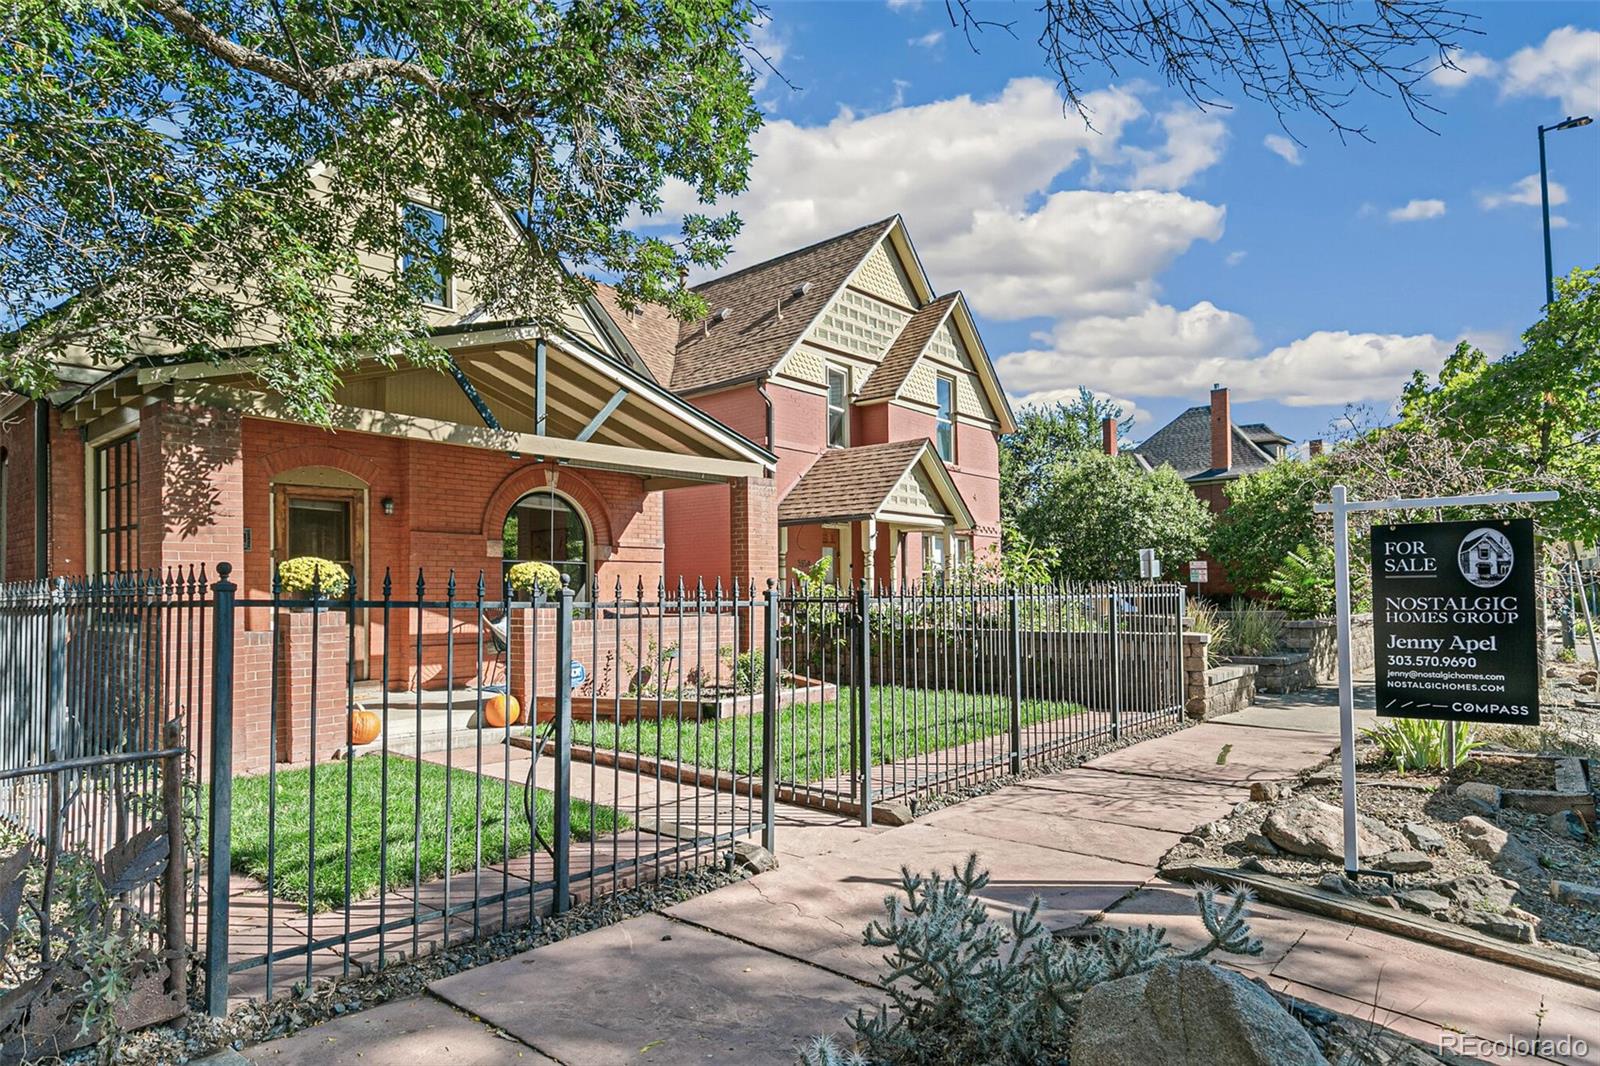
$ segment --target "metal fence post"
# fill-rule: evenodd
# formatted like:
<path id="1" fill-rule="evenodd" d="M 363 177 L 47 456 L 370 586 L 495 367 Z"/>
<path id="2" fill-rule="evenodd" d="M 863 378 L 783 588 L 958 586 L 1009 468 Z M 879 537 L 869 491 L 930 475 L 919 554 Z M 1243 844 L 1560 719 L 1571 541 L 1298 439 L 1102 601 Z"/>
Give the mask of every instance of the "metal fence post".
<path id="1" fill-rule="evenodd" d="M 229 946 L 229 894 L 231 863 L 231 823 L 235 593 L 236 585 L 229 580 L 232 568 L 226 561 L 217 565 L 218 580 L 214 583 L 211 744 L 208 772 L 210 780 L 207 861 L 208 904 L 206 934 L 205 992 L 207 1014 L 221 1018 L 227 1014 Z"/>
<path id="2" fill-rule="evenodd" d="M 67 751 L 65 742 L 68 735 L 66 682 L 67 662 L 66 613 L 66 581 L 59 576 L 51 581 L 46 609 L 47 631 L 46 707 L 47 713 L 45 731 L 47 760 L 68 758 L 84 752 Z"/>
<path id="3" fill-rule="evenodd" d="M 775 795 L 777 788 L 777 726 L 778 706 L 779 596 L 776 581 L 769 579 L 766 587 L 763 661 L 764 665 L 762 745 L 762 799 L 763 847 L 775 854 L 776 849 L 775 816 Z"/>
<path id="4" fill-rule="evenodd" d="M 1009 662 L 1010 682 L 1010 773 L 1020 774 L 1022 767 L 1021 696 L 1022 677 L 1019 596 L 1016 587 L 1010 587 L 1008 591 Z"/>
<path id="5" fill-rule="evenodd" d="M 1112 585 L 1110 596 L 1111 686 L 1111 732 L 1113 740 L 1118 740 L 1122 737 L 1121 720 L 1122 697 L 1119 616 L 1121 612 L 1121 598 L 1119 586 Z"/>
<path id="6" fill-rule="evenodd" d="M 553 839 L 555 877 L 553 909 L 556 914 L 564 913 L 570 907 L 571 802 L 572 686 L 571 681 L 573 592 L 565 575 L 557 604 L 555 644 L 554 681 L 555 702 L 554 739 L 555 745 Z M 531 683 L 529 691 L 537 691 Z"/>
<path id="7" fill-rule="evenodd" d="M 858 643 L 856 696 L 858 703 L 856 717 L 858 735 L 860 816 L 862 826 L 872 825 L 872 799 L 873 749 L 871 735 L 872 715 L 871 646 L 871 590 L 864 578 L 859 585 L 857 606 L 858 612 Z"/>

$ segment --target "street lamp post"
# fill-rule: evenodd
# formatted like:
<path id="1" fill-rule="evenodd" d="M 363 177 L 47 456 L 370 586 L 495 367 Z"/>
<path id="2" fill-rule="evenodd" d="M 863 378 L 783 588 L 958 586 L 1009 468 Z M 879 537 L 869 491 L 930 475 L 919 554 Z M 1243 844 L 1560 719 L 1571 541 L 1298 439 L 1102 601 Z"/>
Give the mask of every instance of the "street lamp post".
<path id="1" fill-rule="evenodd" d="M 1573 118 L 1569 116 L 1564 121 L 1547 127 L 1543 125 L 1538 126 L 1540 169 L 1541 203 L 1542 207 L 1545 273 L 1545 285 L 1547 292 L 1547 306 L 1554 302 L 1553 270 L 1547 169 L 1546 162 L 1545 133 L 1583 127 L 1591 124 L 1593 120 L 1588 116 Z"/>

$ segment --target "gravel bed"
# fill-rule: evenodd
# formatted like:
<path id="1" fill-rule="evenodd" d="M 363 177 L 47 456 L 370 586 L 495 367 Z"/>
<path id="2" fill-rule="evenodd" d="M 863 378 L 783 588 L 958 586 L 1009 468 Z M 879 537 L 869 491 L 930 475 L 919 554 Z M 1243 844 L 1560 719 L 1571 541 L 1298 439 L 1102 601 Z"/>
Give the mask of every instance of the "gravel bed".
<path id="1" fill-rule="evenodd" d="M 243 1004 L 222 1020 L 207 1017 L 199 1000 L 192 1001 L 190 1016 L 174 1025 L 154 1027 L 126 1035 L 109 1062 L 131 1066 L 162 1066 L 182 1063 L 219 1051 L 281 1038 L 330 1019 L 422 992 L 429 983 L 474 967 L 506 959 L 535 948 L 668 907 L 742 879 L 743 874 L 708 868 L 626 891 L 579 906 L 559 917 L 542 920 L 536 927 L 502 932 L 473 943 L 442 950 L 365 975 L 319 980 L 309 988 L 297 983 L 295 995 Z M 87 1064 L 99 1061 L 99 1050 L 89 1046 L 60 1059 L 38 1059 L 39 1063 Z"/>

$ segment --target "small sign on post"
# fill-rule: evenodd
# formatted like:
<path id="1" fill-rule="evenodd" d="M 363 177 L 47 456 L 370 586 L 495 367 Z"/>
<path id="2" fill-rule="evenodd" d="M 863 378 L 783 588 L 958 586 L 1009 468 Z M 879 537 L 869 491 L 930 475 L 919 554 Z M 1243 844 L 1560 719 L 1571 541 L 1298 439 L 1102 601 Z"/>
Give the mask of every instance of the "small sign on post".
<path id="1" fill-rule="evenodd" d="M 1204 560 L 1194 560 L 1189 563 L 1189 582 L 1198 585 L 1202 585 L 1208 581 L 1208 562 Z"/>
<path id="2" fill-rule="evenodd" d="M 1425 523 L 1373 527 L 1372 538 L 1375 662 L 1378 714 L 1389 717 L 1531 725 L 1539 722 L 1533 520 L 1524 519 Z"/>
<path id="3" fill-rule="evenodd" d="M 1161 574 L 1161 565 L 1154 548 L 1139 549 L 1140 578 L 1148 580 L 1160 579 Z"/>

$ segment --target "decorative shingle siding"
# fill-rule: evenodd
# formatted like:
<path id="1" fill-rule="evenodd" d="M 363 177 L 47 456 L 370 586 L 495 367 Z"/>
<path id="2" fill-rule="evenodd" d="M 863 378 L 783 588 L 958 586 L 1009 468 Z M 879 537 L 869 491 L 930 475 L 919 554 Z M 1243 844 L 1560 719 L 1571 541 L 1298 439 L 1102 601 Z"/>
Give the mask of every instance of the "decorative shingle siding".
<path id="1" fill-rule="evenodd" d="M 881 360 L 911 315 L 907 312 L 866 294 L 847 287 L 829 306 L 809 333 L 807 339 L 830 348 L 836 349 L 875 362 Z"/>
<path id="2" fill-rule="evenodd" d="M 884 243 L 880 242 L 862 262 L 850 284 L 854 287 L 905 308 L 915 308 L 919 305 L 912 284 L 895 256 L 891 256 Z"/>

